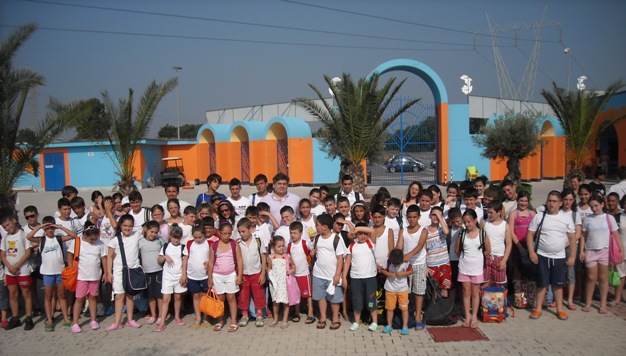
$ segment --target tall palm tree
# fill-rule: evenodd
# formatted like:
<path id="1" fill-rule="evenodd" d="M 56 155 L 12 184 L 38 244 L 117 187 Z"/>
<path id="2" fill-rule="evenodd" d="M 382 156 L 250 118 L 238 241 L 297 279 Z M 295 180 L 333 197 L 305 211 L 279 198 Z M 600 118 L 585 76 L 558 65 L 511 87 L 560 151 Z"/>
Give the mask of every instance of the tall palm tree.
<path id="1" fill-rule="evenodd" d="M 45 78 L 33 70 L 13 67 L 12 60 L 18 50 L 38 27 L 34 24 L 27 24 L 13 31 L 0 45 L 0 203 L 4 207 L 12 210 L 16 195 L 13 191 L 13 187 L 19 178 L 28 172 L 35 176 L 39 176 L 39 164 L 37 157 L 47 145 L 59 137 L 75 118 L 81 114 L 77 104 L 64 105 L 54 100 L 50 102 L 50 110 L 45 119 L 37 124 L 31 142 L 17 142 L 17 137 L 26 100 L 30 90 L 45 84 Z"/>
<path id="2" fill-rule="evenodd" d="M 340 84 L 335 83 L 331 77 L 324 75 L 325 80 L 333 94 L 336 106 L 332 106 L 325 100 L 321 91 L 312 84 L 308 84 L 316 94 L 323 104 L 319 105 L 313 100 L 302 98 L 297 98 L 292 101 L 302 107 L 324 124 L 318 133 L 322 147 L 331 158 L 341 158 L 341 170 L 340 175 L 349 174 L 354 178 L 355 191 L 362 191 L 365 184 L 363 169 L 360 164 L 364 159 L 375 160 L 384 148 L 384 142 L 387 137 L 387 128 L 405 111 L 421 99 L 413 99 L 403 104 L 397 111 L 389 112 L 387 108 L 406 80 L 402 80 L 398 85 L 394 86 L 396 78 L 389 79 L 382 87 L 378 88 L 380 74 L 376 73 L 367 78 L 361 78 L 355 83 L 348 73 L 343 73 Z"/>
<path id="3" fill-rule="evenodd" d="M 120 99 L 115 105 L 106 91 L 102 93 L 103 102 L 105 107 L 105 115 L 110 128 L 106 133 L 106 137 L 113 153 L 111 158 L 117 169 L 116 173 L 120 178 L 116 185 L 121 193 L 126 195 L 131 191 L 137 189 L 135 185 L 134 164 L 135 152 L 139 147 L 139 143 L 146 135 L 158 105 L 164 96 L 173 90 L 178 84 L 177 78 L 173 78 L 161 84 L 152 81 L 145 90 L 136 108 L 134 108 L 134 92 L 131 87 L 127 99 Z"/>
<path id="4" fill-rule="evenodd" d="M 599 125 L 600 114 L 605 110 L 613 95 L 625 88 L 621 81 L 617 81 L 609 86 L 603 94 L 593 91 L 571 91 L 558 87 L 555 81 L 551 92 L 544 89 L 541 93 L 551 107 L 565 134 L 567 147 L 570 158 L 570 169 L 565 179 L 564 186 L 569 186 L 569 182 L 572 177 L 577 176 L 584 180 L 583 167 L 589 164 L 595 152 L 596 141 L 599 134 L 607 127 L 626 116 L 626 112 L 622 110 L 617 112 L 609 113 L 610 117 L 605 121 L 609 124 Z"/>

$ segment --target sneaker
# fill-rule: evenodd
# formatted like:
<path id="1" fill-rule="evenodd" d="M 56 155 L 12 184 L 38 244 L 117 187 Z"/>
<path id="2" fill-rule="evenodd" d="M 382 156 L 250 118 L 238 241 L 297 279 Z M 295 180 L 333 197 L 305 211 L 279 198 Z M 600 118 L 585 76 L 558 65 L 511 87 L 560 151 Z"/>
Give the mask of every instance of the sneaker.
<path id="1" fill-rule="evenodd" d="M 113 306 L 111 306 L 106 310 L 105 314 L 106 316 L 110 316 L 114 314 L 115 312 L 115 310 Z"/>
<path id="2" fill-rule="evenodd" d="M 262 327 L 264 326 L 264 322 L 263 318 L 259 317 L 258 317 L 255 322 L 255 326 L 258 327 Z"/>
<path id="3" fill-rule="evenodd" d="M 377 331 L 378 325 L 377 323 L 371 323 L 368 328 L 369 331 L 373 332 Z"/>
<path id="4" fill-rule="evenodd" d="M 24 323 L 24 330 L 28 331 L 33 329 L 34 327 L 34 323 L 31 317 L 26 317 Z"/>
<path id="5" fill-rule="evenodd" d="M 115 331 L 123 328 L 123 326 L 122 324 L 118 324 L 114 323 L 105 329 L 106 333 L 107 332 Z"/>
<path id="6" fill-rule="evenodd" d="M 149 325 L 151 325 L 155 323 L 156 321 L 157 320 L 153 317 L 149 317 L 148 319 L 147 317 L 146 323 Z"/>
<path id="7" fill-rule="evenodd" d="M 155 322 L 157 324 L 161 324 L 161 318 L 157 318 Z"/>
<path id="8" fill-rule="evenodd" d="M 382 333 L 390 333 L 394 330 L 393 329 L 391 326 L 387 325 L 387 327 L 386 325 L 382 331 Z"/>
<path id="9" fill-rule="evenodd" d="M 403 327 L 401 330 L 401 335 L 408 335 L 409 333 L 409 331 L 407 327 Z"/>
<path id="10" fill-rule="evenodd" d="M 97 306 L 96 315 L 99 317 L 105 316 L 105 312 L 104 305 L 102 303 L 98 303 Z"/>
<path id="11" fill-rule="evenodd" d="M 11 317 L 8 322 L 6 326 L 5 325 L 5 330 L 10 330 L 18 327 L 22 325 L 22 324 L 19 318 L 15 317 Z"/>
<path id="12" fill-rule="evenodd" d="M 126 326 L 128 326 L 134 328 L 139 328 L 142 326 L 138 322 L 134 320 L 129 320 L 131 321 L 127 321 Z"/>
<path id="13" fill-rule="evenodd" d="M 100 327 L 99 323 L 96 321 L 94 320 L 89 323 L 91 329 L 94 330 L 98 330 Z"/>
<path id="14" fill-rule="evenodd" d="M 353 323 L 349 329 L 351 331 L 356 331 L 360 328 L 360 324 L 355 322 L 356 323 Z"/>
<path id="15" fill-rule="evenodd" d="M 247 316 L 242 316 L 242 317 L 239 322 L 239 326 L 242 327 L 244 327 L 248 325 L 249 321 L 249 317 Z"/>
<path id="16" fill-rule="evenodd" d="M 71 331 L 74 333 L 80 333 L 82 332 L 81 327 L 77 324 L 73 324 L 71 327 Z"/>

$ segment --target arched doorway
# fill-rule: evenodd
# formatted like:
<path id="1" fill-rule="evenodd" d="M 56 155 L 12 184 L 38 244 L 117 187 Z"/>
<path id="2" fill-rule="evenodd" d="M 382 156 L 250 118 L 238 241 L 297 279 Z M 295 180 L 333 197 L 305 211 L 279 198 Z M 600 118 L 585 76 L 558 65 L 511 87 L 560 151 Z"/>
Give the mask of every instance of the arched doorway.
<path id="1" fill-rule="evenodd" d="M 397 59 L 383 63 L 373 70 L 370 76 L 376 73 L 382 74 L 393 71 L 404 71 L 418 76 L 427 84 L 431 91 L 435 102 L 435 112 L 434 114 L 436 123 L 435 127 L 436 139 L 434 146 L 436 154 L 435 175 L 436 182 L 444 182 L 447 178 L 449 162 L 448 129 L 448 101 L 447 92 L 440 77 L 428 66 L 416 60 L 404 59 Z M 423 162 L 428 166 L 432 162 Z"/>
<path id="2" fill-rule="evenodd" d="M 273 123 L 267 131 L 267 135 L 266 139 L 271 142 L 271 141 L 275 141 L 276 157 L 276 168 L 278 173 L 289 174 L 289 160 L 288 139 L 287 132 L 284 126 L 280 123 Z"/>
<path id="3" fill-rule="evenodd" d="M 208 154 L 209 152 L 208 158 L 209 174 L 216 173 L 216 152 L 215 137 L 212 131 L 207 129 L 207 130 L 202 131 L 201 136 L 199 142 L 208 144 Z"/>
<path id="4" fill-rule="evenodd" d="M 238 142 L 239 146 L 240 170 L 240 179 L 242 183 L 250 183 L 250 160 L 249 141 L 248 134 L 244 127 L 238 126 L 233 129 L 231 136 L 231 142 Z M 233 154 L 233 158 L 237 157 Z"/>

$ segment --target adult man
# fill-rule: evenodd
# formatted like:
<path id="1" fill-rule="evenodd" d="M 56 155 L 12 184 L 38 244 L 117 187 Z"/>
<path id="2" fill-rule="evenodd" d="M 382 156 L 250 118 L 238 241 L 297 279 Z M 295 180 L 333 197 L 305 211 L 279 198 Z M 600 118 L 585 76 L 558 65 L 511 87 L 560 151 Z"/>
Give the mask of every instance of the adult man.
<path id="1" fill-rule="evenodd" d="M 562 194 L 555 190 L 548 194 L 545 212 L 536 214 L 530 224 L 527 235 L 527 247 L 531 261 L 538 266 L 536 308 L 530 315 L 530 319 L 537 319 L 541 316 L 543 299 L 547 290 L 547 286 L 551 284 L 557 306 L 557 317 L 561 320 L 565 320 L 569 317 L 563 310 L 563 287 L 565 283 L 565 278 L 566 265 L 570 266 L 574 265 L 577 250 L 572 248 L 566 260 L 565 246 L 568 241 L 570 246 L 575 246 L 576 240 L 575 225 L 570 215 L 560 210 L 562 203 Z M 534 238 L 539 239 L 537 251 L 535 253 L 534 244 Z M 538 230 L 541 232 L 536 236 Z"/>
<path id="2" fill-rule="evenodd" d="M 174 182 L 168 182 L 164 187 L 165 194 L 168 199 L 158 204 L 163 207 L 164 211 L 164 219 L 168 219 L 171 216 L 167 208 L 167 201 L 170 199 L 178 199 L 179 191 L 179 186 Z M 179 199 L 180 211 L 183 212 L 185 208 L 191 204 L 183 200 Z"/>
<path id="3" fill-rule="evenodd" d="M 270 207 L 270 212 L 277 221 L 281 221 L 280 212 L 281 208 L 285 206 L 291 206 L 298 217 L 298 208 L 300 197 L 294 194 L 288 192 L 289 177 L 283 173 L 278 173 L 273 178 L 273 192 L 262 198 L 261 201 L 267 203 Z"/>
<path id="4" fill-rule="evenodd" d="M 610 188 L 610 192 L 614 192 L 618 194 L 620 198 L 620 199 L 626 195 L 626 166 L 621 166 L 618 170 L 618 176 L 620 180 L 620 182 L 614 185 Z"/>
<path id="5" fill-rule="evenodd" d="M 357 192 L 353 191 L 352 187 L 353 183 L 353 178 L 350 174 L 346 174 L 342 176 L 342 190 L 336 195 L 335 200 L 337 201 L 340 197 L 344 196 L 348 198 L 350 206 L 351 206 L 357 201 L 362 199 L 361 195 Z"/>

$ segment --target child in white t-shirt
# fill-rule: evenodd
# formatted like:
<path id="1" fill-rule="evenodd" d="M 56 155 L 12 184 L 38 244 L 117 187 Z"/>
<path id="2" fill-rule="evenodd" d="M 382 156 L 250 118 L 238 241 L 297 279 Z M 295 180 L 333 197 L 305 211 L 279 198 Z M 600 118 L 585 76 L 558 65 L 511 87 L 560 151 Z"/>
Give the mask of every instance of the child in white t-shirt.
<path id="1" fill-rule="evenodd" d="M 315 225 L 315 216 L 311 210 L 311 203 L 308 199 L 304 198 L 299 202 L 300 221 L 303 227 L 304 239 L 307 243 L 307 244 L 311 244 L 316 234 Z"/>
<path id="2" fill-rule="evenodd" d="M 183 221 L 179 226 L 182 230 L 181 244 L 186 245 L 190 241 L 192 241 L 192 228 L 196 221 L 196 208 L 192 206 L 187 206 L 183 213 Z"/>
<path id="3" fill-rule="evenodd" d="M 391 198 L 388 202 L 387 212 L 385 219 L 385 226 L 393 230 L 394 243 L 395 247 L 397 243 L 401 227 L 398 221 L 398 216 L 401 204 L 397 198 Z"/>
<path id="4" fill-rule="evenodd" d="M 177 224 L 173 224 L 170 231 L 170 236 L 169 243 L 164 244 L 158 258 L 158 262 L 163 265 L 163 270 L 162 289 L 163 299 L 160 311 L 160 316 L 161 322 L 155 330 L 159 332 L 163 331 L 167 328 L 165 323 L 168 309 L 172 294 L 174 294 L 174 322 L 180 326 L 187 324 L 180 318 L 181 300 L 182 294 L 187 291 L 187 276 L 188 252 L 185 245 L 181 245 L 182 234 L 182 230 Z"/>
<path id="5" fill-rule="evenodd" d="M 61 277 L 61 273 L 65 265 L 65 260 L 63 250 L 63 243 L 76 237 L 73 232 L 61 226 L 55 224 L 55 218 L 51 216 L 47 216 L 42 220 L 43 224 L 38 226 L 29 233 L 26 237 L 30 242 L 38 243 L 41 256 L 41 263 L 40 272 L 43 277 L 43 281 L 45 292 L 45 298 L 44 307 L 47 319 L 45 329 L 48 332 L 54 331 L 53 317 L 54 311 L 53 297 L 55 293 L 60 305 L 64 320 L 63 326 L 70 327 L 71 325 L 68 314 L 67 302 L 65 296 L 65 290 L 62 283 Z M 63 230 L 66 235 L 55 237 L 55 229 Z M 44 230 L 44 236 L 40 237 L 35 237 L 40 230 Z"/>
<path id="6" fill-rule="evenodd" d="M 289 227 L 292 242 L 287 245 L 287 254 L 290 255 L 296 267 L 295 274 L 296 281 L 300 290 L 301 298 L 307 301 L 307 318 L 304 324 L 311 324 L 316 321 L 313 310 L 313 305 L 311 295 L 311 287 L 310 264 L 311 259 L 309 247 L 312 247 L 312 243 L 307 243 L 303 237 L 303 224 L 300 222 L 293 222 Z M 295 305 L 292 321 L 297 322 L 300 320 L 300 305 Z"/>
<path id="7" fill-rule="evenodd" d="M 241 218 L 237 224 L 237 229 L 241 238 L 238 242 L 241 252 L 243 264 L 243 283 L 240 290 L 239 296 L 238 307 L 242 313 L 242 317 L 239 322 L 239 326 L 246 327 L 249 321 L 249 311 L 251 297 L 254 301 L 256 326 L 261 328 L 264 324 L 263 319 L 263 310 L 266 306 L 266 296 L 264 288 L 266 273 L 266 257 L 261 239 L 254 236 L 255 229 L 250 220 L 246 218 Z"/>
<path id="8" fill-rule="evenodd" d="M 85 298 L 88 298 L 91 320 L 89 325 L 92 330 L 96 330 L 101 328 L 96 320 L 97 312 L 97 300 L 100 290 L 100 283 L 102 279 L 102 267 L 106 265 L 106 259 L 107 253 L 105 244 L 99 238 L 100 233 L 97 226 L 87 222 L 78 248 L 78 261 L 74 261 L 76 249 L 76 238 L 68 243 L 68 265 L 71 267 L 73 263 L 78 263 L 78 274 L 77 281 L 76 298 L 73 309 L 73 319 L 71 331 L 75 333 L 82 332 L 78 323 Z"/>
<path id="9" fill-rule="evenodd" d="M 229 189 L 232 195 L 226 199 L 230 201 L 234 208 L 237 215 L 241 217 L 245 215 L 246 208 L 252 205 L 250 200 L 247 197 L 241 196 L 241 181 L 236 178 L 232 178 L 229 183 Z"/>
<path id="10" fill-rule="evenodd" d="M 188 253 L 187 274 L 187 287 L 189 291 L 193 296 L 193 303 L 196 320 L 192 326 L 194 328 L 198 328 L 204 324 L 203 315 L 199 308 L 200 299 L 208 290 L 208 278 L 207 271 L 209 256 L 209 243 L 205 236 L 204 226 L 194 226 L 192 230 L 192 239 L 186 245 Z"/>
<path id="11" fill-rule="evenodd" d="M 160 310 L 162 303 L 162 265 L 158 263 L 158 258 L 163 246 L 163 240 L 159 237 L 160 227 L 158 221 L 150 220 L 145 227 L 144 238 L 140 239 L 138 244 L 142 267 L 146 275 L 147 287 L 145 295 L 149 305 L 150 314 L 146 316 L 147 324 L 151 325 L 155 323 L 160 324 L 158 317 L 157 308 Z"/>
<path id="12" fill-rule="evenodd" d="M 396 306 L 401 310 L 402 318 L 402 324 L 401 335 L 408 335 L 409 291 L 408 278 L 413 274 L 412 267 L 408 262 L 403 262 L 403 254 L 402 250 L 396 248 L 390 251 L 389 258 L 386 268 L 378 264 L 378 271 L 387 277 L 384 287 L 386 292 L 385 305 L 387 312 L 387 324 L 382 331 L 384 333 L 389 333 L 393 330 L 392 325 L 393 314 Z"/>
<path id="13" fill-rule="evenodd" d="M 281 226 L 275 231 L 274 236 L 281 236 L 285 241 L 285 246 L 287 246 L 289 242 L 291 242 L 290 234 L 289 229 L 290 224 L 295 221 L 295 213 L 292 207 L 288 206 L 283 206 L 280 211 L 281 219 Z"/>

